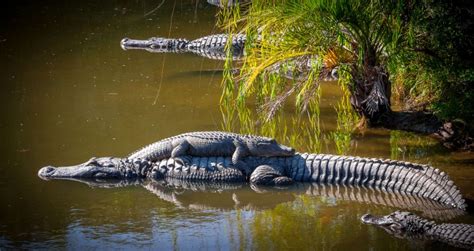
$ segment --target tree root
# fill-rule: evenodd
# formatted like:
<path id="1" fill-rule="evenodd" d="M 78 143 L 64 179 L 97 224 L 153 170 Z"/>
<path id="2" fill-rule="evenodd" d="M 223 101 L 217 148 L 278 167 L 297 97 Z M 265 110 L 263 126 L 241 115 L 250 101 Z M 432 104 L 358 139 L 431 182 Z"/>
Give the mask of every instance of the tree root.
<path id="1" fill-rule="evenodd" d="M 368 125 L 378 127 L 383 127 L 388 129 L 408 131 L 428 135 L 440 140 L 441 144 L 447 148 L 452 150 L 473 151 L 474 149 L 474 140 L 472 130 L 462 120 L 444 121 L 441 120 L 431 113 L 417 111 L 419 112 L 405 111 L 397 112 L 391 111 L 379 117 L 377 121 L 370 121 Z"/>

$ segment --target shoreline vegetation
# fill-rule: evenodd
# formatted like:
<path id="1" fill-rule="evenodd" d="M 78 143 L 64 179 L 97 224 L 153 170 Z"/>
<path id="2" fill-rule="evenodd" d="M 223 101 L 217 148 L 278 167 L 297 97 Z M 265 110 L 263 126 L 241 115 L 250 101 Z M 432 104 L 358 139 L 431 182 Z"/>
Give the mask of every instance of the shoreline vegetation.
<path id="1" fill-rule="evenodd" d="M 413 132 L 433 136 L 449 149 L 470 151 L 474 149 L 473 131 L 474 117 L 474 64 L 472 26 L 474 12 L 470 2 L 466 0 L 454 2 L 421 0 L 417 1 L 390 1 L 386 0 L 360 1 L 339 0 L 273 1 L 256 0 L 252 2 L 221 9 L 218 15 L 218 25 L 229 34 L 243 33 L 247 34 L 246 51 L 239 75 L 231 70 L 235 64 L 230 57 L 225 63 L 221 102 L 226 124 L 236 116 L 241 120 L 246 116 L 246 105 L 252 98 L 260 109 L 259 121 L 271 121 L 286 101 L 293 100 L 297 111 L 310 114 L 314 124 L 319 124 L 320 83 L 336 71 L 343 96 L 336 106 L 338 131 L 332 137 L 350 137 L 355 128 L 376 127 Z M 319 131 L 316 126 L 312 130 Z"/>

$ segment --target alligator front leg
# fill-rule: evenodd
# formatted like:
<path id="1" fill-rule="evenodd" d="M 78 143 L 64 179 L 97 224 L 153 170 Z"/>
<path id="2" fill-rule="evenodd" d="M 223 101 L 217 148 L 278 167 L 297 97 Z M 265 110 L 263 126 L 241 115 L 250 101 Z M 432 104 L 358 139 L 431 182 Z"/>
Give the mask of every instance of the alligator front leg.
<path id="1" fill-rule="evenodd" d="M 284 176 L 280 170 L 283 169 L 276 166 L 264 165 L 260 165 L 253 171 L 250 178 L 250 182 L 256 185 L 269 185 L 282 186 L 289 185 L 293 183 L 292 179 L 286 176 Z"/>
<path id="2" fill-rule="evenodd" d="M 242 160 L 243 158 L 249 155 L 249 151 L 246 145 L 242 142 L 238 140 L 234 140 L 235 150 L 232 156 L 232 162 L 234 166 L 238 169 L 243 172 L 243 173 L 247 178 L 251 173 L 252 171 L 250 167 L 243 161 Z"/>
<path id="3" fill-rule="evenodd" d="M 178 163 L 184 166 L 190 164 L 190 156 L 188 156 L 188 151 L 190 147 L 190 143 L 185 139 L 182 139 L 178 140 L 172 141 L 173 149 L 171 153 L 171 158 L 172 158 Z"/>

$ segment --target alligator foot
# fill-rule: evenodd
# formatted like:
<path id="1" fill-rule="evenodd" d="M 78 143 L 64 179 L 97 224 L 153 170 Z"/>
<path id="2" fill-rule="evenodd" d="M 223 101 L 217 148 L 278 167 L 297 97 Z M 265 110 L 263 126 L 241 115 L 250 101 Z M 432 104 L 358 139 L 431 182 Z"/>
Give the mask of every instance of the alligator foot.
<path id="1" fill-rule="evenodd" d="M 180 157 L 175 157 L 173 158 L 176 163 L 181 165 L 184 166 L 190 166 L 192 161 L 192 157 L 190 156 L 178 156 Z"/>
<path id="2" fill-rule="evenodd" d="M 275 167 L 267 165 L 259 165 L 253 172 L 250 178 L 250 182 L 253 184 L 258 185 L 267 185 L 284 186 L 289 185 L 293 183 L 292 179 L 283 175 L 281 171 L 277 170 Z"/>
<path id="3" fill-rule="evenodd" d="M 241 161 L 239 161 L 233 166 L 236 168 L 240 171 L 241 171 L 244 176 L 246 180 L 247 181 L 248 181 L 250 176 L 252 172 L 252 169 L 245 163 Z"/>

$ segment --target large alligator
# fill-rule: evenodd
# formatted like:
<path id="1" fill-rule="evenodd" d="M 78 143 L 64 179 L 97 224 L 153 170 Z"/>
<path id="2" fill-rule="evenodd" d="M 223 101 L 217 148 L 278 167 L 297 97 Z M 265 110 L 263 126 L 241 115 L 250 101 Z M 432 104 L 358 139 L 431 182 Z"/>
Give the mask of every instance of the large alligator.
<path id="1" fill-rule="evenodd" d="M 422 165 L 399 161 L 321 154 L 296 153 L 292 156 L 284 157 L 261 157 L 249 156 L 241 159 L 251 171 L 249 175 L 251 184 L 270 185 L 285 185 L 295 181 L 366 187 L 388 193 L 394 193 L 424 198 L 464 210 L 466 206 L 459 190 L 445 173 L 426 165 Z M 249 178 L 233 165 L 231 157 L 203 157 L 189 156 L 189 164 L 184 164 L 172 158 L 154 162 L 149 160 L 111 157 L 94 158 L 82 164 L 66 167 L 56 167 L 48 166 L 39 170 L 38 175 L 46 179 L 75 179 L 88 178 L 101 180 L 108 179 L 144 179 L 148 178 L 157 179 L 172 178 L 191 181 L 204 180 L 218 182 L 242 182 Z"/>
<path id="2" fill-rule="evenodd" d="M 453 246 L 470 249 L 474 249 L 474 225 L 462 224 L 446 224 L 448 223 L 439 224 L 419 217 L 412 213 L 397 211 L 388 215 L 379 217 L 368 214 L 363 215 L 361 218 L 362 222 L 380 227 L 390 234 L 394 235 L 398 238 L 411 239 L 425 239 L 443 242 Z"/>
<path id="3" fill-rule="evenodd" d="M 169 52 L 176 53 L 189 52 L 212 59 L 221 60 L 225 60 L 228 56 L 225 48 L 229 39 L 232 39 L 230 43 L 232 55 L 232 59 L 235 60 L 241 59 L 244 55 L 244 49 L 246 38 L 245 34 L 235 34 L 231 35 L 225 34 L 214 34 L 190 41 L 186 39 L 178 38 L 179 39 L 170 38 L 154 37 L 143 40 L 125 38 L 121 40 L 120 45 L 124 50 L 135 49 L 140 49 L 158 53 L 164 53 Z"/>

